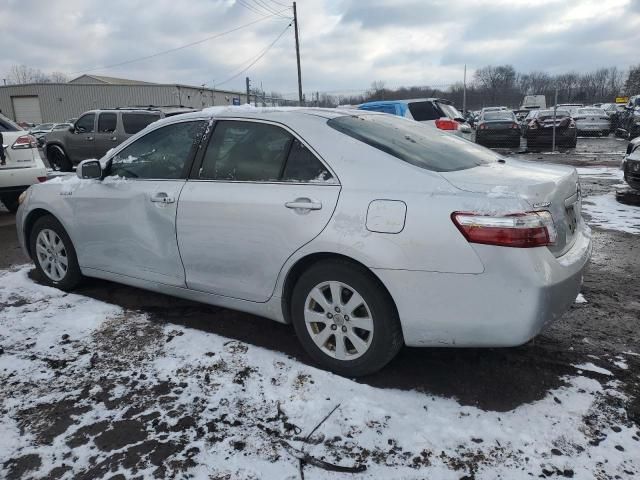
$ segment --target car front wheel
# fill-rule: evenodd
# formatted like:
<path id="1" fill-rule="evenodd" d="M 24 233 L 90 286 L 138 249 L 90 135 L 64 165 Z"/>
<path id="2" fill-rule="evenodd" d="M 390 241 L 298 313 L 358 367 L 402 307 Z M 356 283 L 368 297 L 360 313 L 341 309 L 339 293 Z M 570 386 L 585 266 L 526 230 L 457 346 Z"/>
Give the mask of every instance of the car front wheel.
<path id="1" fill-rule="evenodd" d="M 31 230 L 30 239 L 30 252 L 38 271 L 46 283 L 63 290 L 71 290 L 79 284 L 82 278 L 75 250 L 69 237 L 63 226 L 53 216 L 45 216 L 38 219 Z"/>
<path id="2" fill-rule="evenodd" d="M 361 376 L 376 372 L 390 362 L 403 345 L 403 337 L 397 313 L 389 295 L 377 280 L 365 268 L 343 261 L 337 260 L 315 264 L 300 277 L 294 289 L 291 303 L 293 323 L 298 337 L 308 354 L 323 367 L 345 376 Z"/>

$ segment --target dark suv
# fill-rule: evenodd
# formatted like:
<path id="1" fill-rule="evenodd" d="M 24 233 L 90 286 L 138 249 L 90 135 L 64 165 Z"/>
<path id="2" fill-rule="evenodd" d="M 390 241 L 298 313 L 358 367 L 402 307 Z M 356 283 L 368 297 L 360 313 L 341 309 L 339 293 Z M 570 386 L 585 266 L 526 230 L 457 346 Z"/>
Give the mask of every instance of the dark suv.
<path id="1" fill-rule="evenodd" d="M 73 166 L 86 159 L 102 157 L 106 152 L 140 131 L 150 124 L 164 117 L 191 112 L 196 110 L 185 107 L 151 107 L 129 107 L 110 109 L 91 110 L 81 115 L 70 129 L 59 131 L 53 131 L 46 135 L 44 149 L 46 157 L 50 165 L 54 170 L 71 171 Z"/>

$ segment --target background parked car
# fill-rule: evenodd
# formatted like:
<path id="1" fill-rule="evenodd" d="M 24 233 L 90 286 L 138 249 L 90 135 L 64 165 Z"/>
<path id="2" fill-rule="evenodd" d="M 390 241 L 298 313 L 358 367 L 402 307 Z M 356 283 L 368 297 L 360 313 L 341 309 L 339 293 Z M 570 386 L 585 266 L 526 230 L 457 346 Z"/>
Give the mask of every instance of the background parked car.
<path id="1" fill-rule="evenodd" d="M 520 145 L 521 129 L 516 117 L 512 111 L 506 110 L 500 110 L 496 111 L 486 111 L 480 115 L 476 129 L 476 134 L 475 139 L 476 143 L 486 146 L 502 147 L 507 148 L 518 148 Z"/>
<path id="2" fill-rule="evenodd" d="M 630 187 L 640 191 L 640 136 L 628 143 L 626 155 L 622 163 L 622 169 L 624 173 L 624 178 Z"/>
<path id="3" fill-rule="evenodd" d="M 625 136 L 630 139 L 640 136 L 640 95 L 631 96 L 625 107 L 624 111 L 619 114 L 618 129 L 616 135 L 621 136 Z"/>
<path id="4" fill-rule="evenodd" d="M 196 110 L 183 107 L 131 107 L 113 109 L 93 110 L 85 113 L 71 126 L 65 130 L 56 130 L 49 133 L 46 137 L 44 149 L 46 157 L 50 165 L 54 170 L 71 171 L 74 165 L 85 159 L 102 157 L 107 151 L 118 145 L 150 124 L 162 118 Z"/>
<path id="5" fill-rule="evenodd" d="M 601 107 L 606 113 L 609 117 L 611 122 L 611 130 L 614 131 L 619 127 L 619 123 L 620 115 L 625 109 L 625 104 L 615 103 L 604 103 Z"/>
<path id="6" fill-rule="evenodd" d="M 373 111 L 406 117 L 421 122 L 433 125 L 439 129 L 447 131 L 456 135 L 469 137 L 471 133 L 471 129 L 465 119 L 463 114 L 457 110 L 453 104 L 448 100 L 433 98 L 417 99 L 366 102 L 358 106 L 359 110 Z"/>
<path id="7" fill-rule="evenodd" d="M 0 132 L 2 139 L 2 147 L 5 159 L 4 163 L 0 164 L 0 200 L 9 211 L 14 212 L 18 209 L 18 196 L 31 185 L 46 180 L 46 169 L 37 149 L 37 143 L 35 137 L 30 134 L 8 118 L 0 115 Z"/>
<path id="8" fill-rule="evenodd" d="M 44 139 L 46 135 L 51 132 L 55 125 L 54 123 L 44 123 L 35 126 L 29 129 L 29 133 L 35 137 L 38 142 L 38 146 L 40 147 L 44 145 Z"/>
<path id="9" fill-rule="evenodd" d="M 611 130 L 611 122 L 610 118 L 602 108 L 590 107 L 577 108 L 572 118 L 575 120 L 578 133 L 583 135 L 588 134 L 597 134 L 605 136 L 608 136 Z"/>
<path id="10" fill-rule="evenodd" d="M 533 110 L 528 116 L 523 128 L 523 135 L 527 141 L 527 146 L 544 145 L 552 145 L 554 118 L 554 110 Z M 575 122 L 568 111 L 564 110 L 556 110 L 555 114 L 556 138 L 556 145 L 575 148 L 577 143 L 577 131 Z"/>

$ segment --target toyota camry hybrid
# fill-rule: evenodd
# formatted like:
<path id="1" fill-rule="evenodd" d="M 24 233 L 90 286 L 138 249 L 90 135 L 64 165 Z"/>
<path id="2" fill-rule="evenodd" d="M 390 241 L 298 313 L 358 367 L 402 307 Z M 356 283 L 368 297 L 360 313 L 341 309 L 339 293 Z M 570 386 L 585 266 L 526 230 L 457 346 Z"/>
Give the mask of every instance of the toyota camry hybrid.
<path id="1" fill-rule="evenodd" d="M 84 160 L 74 176 L 54 179 L 31 187 L 22 195 L 16 223 L 20 242 L 47 283 L 67 291 L 77 286 L 84 276 L 102 278 L 171 295 L 244 311 L 293 325 L 304 348 L 319 365 L 344 375 L 355 376 L 374 372 L 389 362 L 402 346 L 501 347 L 522 345 L 571 307 L 581 286 L 583 271 L 591 253 L 590 231 L 582 219 L 580 189 L 575 168 L 508 160 L 487 149 L 434 128 L 396 116 L 356 110 L 216 108 L 158 120 L 98 160 Z"/>

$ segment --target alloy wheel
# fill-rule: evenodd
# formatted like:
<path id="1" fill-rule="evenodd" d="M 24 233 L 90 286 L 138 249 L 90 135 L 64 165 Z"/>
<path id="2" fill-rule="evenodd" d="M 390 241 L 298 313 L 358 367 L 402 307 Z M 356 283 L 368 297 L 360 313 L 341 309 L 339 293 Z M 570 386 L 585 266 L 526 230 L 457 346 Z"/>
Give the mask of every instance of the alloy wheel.
<path id="1" fill-rule="evenodd" d="M 327 355 L 338 360 L 353 360 L 360 357 L 367 352 L 371 344 L 374 333 L 374 326 L 371 310 L 363 298 L 355 289 L 344 283 L 336 281 L 327 281 L 319 284 L 313 288 L 307 296 L 305 303 L 304 316 L 306 328 L 313 342 Z"/>
<path id="2" fill-rule="evenodd" d="M 45 274 L 50 279 L 55 282 L 61 281 L 67 273 L 69 266 L 69 259 L 67 255 L 67 251 L 63 242 L 59 235 L 54 231 L 50 229 L 43 229 L 38 234 L 36 241 L 36 253 L 39 264 Z"/>

